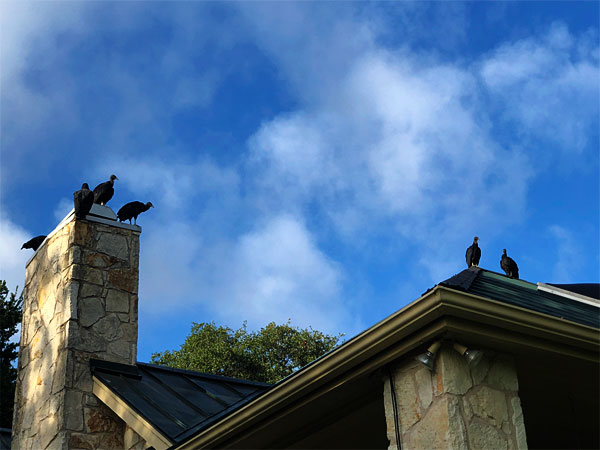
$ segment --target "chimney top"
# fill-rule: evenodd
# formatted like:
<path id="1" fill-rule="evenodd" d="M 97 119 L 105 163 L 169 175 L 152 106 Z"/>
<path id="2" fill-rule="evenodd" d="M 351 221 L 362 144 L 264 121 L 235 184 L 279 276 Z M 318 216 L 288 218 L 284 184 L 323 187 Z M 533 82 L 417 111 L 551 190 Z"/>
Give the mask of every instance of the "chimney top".
<path id="1" fill-rule="evenodd" d="M 85 220 L 96 222 L 120 228 L 140 232 L 143 230 L 140 226 L 117 221 L 117 216 L 111 208 L 105 205 L 93 204 L 89 214 L 85 216 Z M 72 209 L 50 234 L 48 234 L 45 240 L 24 265 L 27 267 L 34 258 L 37 253 L 49 240 L 56 233 L 75 218 L 74 208 Z"/>

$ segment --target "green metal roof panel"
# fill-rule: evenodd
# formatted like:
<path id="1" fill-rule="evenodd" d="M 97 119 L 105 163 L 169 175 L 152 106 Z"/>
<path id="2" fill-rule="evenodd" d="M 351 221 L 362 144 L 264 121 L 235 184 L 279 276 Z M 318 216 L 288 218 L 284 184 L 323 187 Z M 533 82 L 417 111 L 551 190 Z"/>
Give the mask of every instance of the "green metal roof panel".
<path id="1" fill-rule="evenodd" d="M 138 363 L 133 366 L 92 359 L 90 363 L 93 373 L 101 382 L 139 414 L 143 417 L 172 442 L 178 441 L 189 432 L 199 430 L 211 423 L 211 420 L 239 407 L 267 390 L 271 386 L 267 384 L 165 367 L 152 364 Z"/>
<path id="2" fill-rule="evenodd" d="M 538 289 L 538 285 L 522 280 L 512 279 L 497 273 L 477 268 L 470 268 L 441 283 L 442 285 L 471 293 L 480 296 L 549 315 L 596 328 L 600 328 L 600 307 L 571 298 L 558 295 Z M 468 279 L 468 283 L 463 282 Z"/>

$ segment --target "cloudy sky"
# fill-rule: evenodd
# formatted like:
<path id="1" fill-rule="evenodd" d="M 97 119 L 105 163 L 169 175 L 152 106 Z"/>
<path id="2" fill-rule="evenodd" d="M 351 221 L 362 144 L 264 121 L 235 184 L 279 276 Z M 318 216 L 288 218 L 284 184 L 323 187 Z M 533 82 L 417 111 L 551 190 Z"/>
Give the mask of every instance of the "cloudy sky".
<path id="1" fill-rule="evenodd" d="M 115 210 L 130 200 L 152 201 L 156 208 L 142 215 L 139 360 L 148 361 L 151 353 L 179 347 L 194 322 L 211 321 L 237 328 L 245 321 L 254 329 L 274 320 L 352 336 L 418 297 L 424 290 L 465 268 L 464 254 L 474 235 L 481 237 L 482 267 L 497 271 L 503 247 L 519 264 L 521 277 L 532 282 L 598 282 L 600 277 L 599 210 L 599 7 L 597 2 L 133 2 L 1 3 L 1 61 L 0 274 L 12 288 L 23 285 L 25 263 L 32 253 L 19 247 L 32 236 L 49 233 L 72 207 L 72 193 L 87 181 L 92 187 L 117 174 L 116 193 L 109 205 Z"/>

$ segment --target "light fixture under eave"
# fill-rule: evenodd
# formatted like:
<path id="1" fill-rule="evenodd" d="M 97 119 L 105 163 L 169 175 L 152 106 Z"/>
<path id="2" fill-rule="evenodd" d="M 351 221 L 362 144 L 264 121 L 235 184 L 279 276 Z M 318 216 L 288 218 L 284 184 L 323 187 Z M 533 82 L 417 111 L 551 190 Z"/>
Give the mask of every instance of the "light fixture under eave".
<path id="1" fill-rule="evenodd" d="M 435 369 L 435 360 L 436 354 L 439 349 L 441 345 L 441 341 L 437 341 L 429 347 L 425 353 L 420 354 L 415 357 L 415 360 L 425 365 L 429 370 L 434 371 Z"/>
<path id="2" fill-rule="evenodd" d="M 459 353 L 464 356 L 467 362 L 470 367 L 474 367 L 480 362 L 483 355 L 483 352 L 479 350 L 468 349 L 468 348 L 458 343 L 454 343 L 453 348 Z"/>

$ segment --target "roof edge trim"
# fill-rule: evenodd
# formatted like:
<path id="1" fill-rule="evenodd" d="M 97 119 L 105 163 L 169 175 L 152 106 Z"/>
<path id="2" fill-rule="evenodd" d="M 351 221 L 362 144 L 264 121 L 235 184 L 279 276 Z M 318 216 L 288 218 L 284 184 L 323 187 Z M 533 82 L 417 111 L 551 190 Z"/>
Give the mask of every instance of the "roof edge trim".
<path id="1" fill-rule="evenodd" d="M 275 385 L 264 394 L 187 440 L 174 445 L 171 449 L 213 448 L 225 435 L 237 433 L 250 421 L 259 421 L 275 409 L 283 407 L 295 398 L 311 392 L 305 389 L 317 389 L 348 371 L 371 360 L 374 367 L 388 362 L 374 356 L 405 341 L 439 319 L 446 317 L 469 317 L 472 321 L 477 316 L 487 317 L 520 329 L 524 334 L 554 342 L 564 339 L 572 345 L 589 350 L 598 346 L 598 330 L 587 326 L 454 289 L 438 285 L 421 297 L 361 333 L 342 345 Z M 395 359 L 411 349 L 405 347 L 403 351 L 395 354 Z M 425 336 L 421 336 L 420 343 L 427 342 Z M 434 334 L 444 331 L 438 328 Z M 572 357 L 582 357 L 576 353 Z"/>
<path id="2" fill-rule="evenodd" d="M 146 420 L 142 417 L 95 376 L 93 376 L 93 392 L 96 396 L 100 400 L 116 414 L 130 427 L 143 438 L 152 446 L 157 450 L 165 450 L 174 444 L 163 435 Z"/>
<path id="3" fill-rule="evenodd" d="M 570 291 L 554 286 L 545 283 L 539 282 L 537 284 L 539 290 L 551 293 L 559 296 L 564 297 L 584 303 L 600 308 L 600 301 L 591 297 L 585 296 L 585 295 Z"/>

